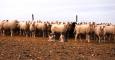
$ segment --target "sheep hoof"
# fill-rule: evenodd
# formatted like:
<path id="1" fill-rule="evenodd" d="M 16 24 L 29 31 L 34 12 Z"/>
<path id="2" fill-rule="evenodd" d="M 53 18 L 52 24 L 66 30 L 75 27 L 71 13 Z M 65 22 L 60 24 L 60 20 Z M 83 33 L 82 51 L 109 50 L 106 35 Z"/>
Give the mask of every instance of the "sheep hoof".
<path id="1" fill-rule="evenodd" d="M 50 42 L 54 42 L 54 40 L 47 40 Z"/>
<path id="2" fill-rule="evenodd" d="M 65 42 L 62 40 L 60 41 L 58 42 Z"/>
<path id="3" fill-rule="evenodd" d="M 90 40 L 88 40 L 88 43 L 90 43 Z"/>

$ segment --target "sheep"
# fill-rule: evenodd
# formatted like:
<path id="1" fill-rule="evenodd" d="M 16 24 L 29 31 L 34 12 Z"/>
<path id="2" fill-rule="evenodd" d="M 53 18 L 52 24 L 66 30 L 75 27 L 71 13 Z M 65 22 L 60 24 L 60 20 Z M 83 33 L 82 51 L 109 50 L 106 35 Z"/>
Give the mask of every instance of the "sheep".
<path id="1" fill-rule="evenodd" d="M 98 38 L 100 44 L 102 38 L 104 37 L 104 25 L 96 25 L 95 28 L 94 33 L 95 31 L 95 34 Z"/>
<path id="2" fill-rule="evenodd" d="M 107 25 L 109 26 L 105 26 L 104 29 L 104 37 L 105 35 L 104 39 L 104 41 L 107 36 L 107 34 L 111 35 L 109 37 L 109 41 L 112 36 L 115 37 L 115 25 Z"/>
<path id="3" fill-rule="evenodd" d="M 63 24 L 52 24 L 51 27 L 51 33 L 54 34 L 55 32 L 60 33 L 61 33 L 60 37 L 61 41 L 62 42 L 64 42 L 65 39 L 63 39 L 63 41 L 62 41 L 62 37 L 63 38 L 65 38 L 63 35 L 65 34 L 69 27 L 69 24 L 67 23 Z"/>
<path id="4" fill-rule="evenodd" d="M 3 35 L 5 35 L 5 31 L 8 30 L 10 30 L 11 36 L 12 38 L 13 34 L 13 30 L 17 28 L 18 22 L 17 20 L 4 20 L 3 23 Z"/>
<path id="5" fill-rule="evenodd" d="M 0 35 L 2 35 L 3 29 L 3 20 L 0 20 Z"/>
<path id="6" fill-rule="evenodd" d="M 75 27 L 74 32 L 76 33 L 75 36 L 75 41 L 76 41 L 79 34 L 85 34 L 86 36 L 86 41 L 87 39 L 89 43 L 90 41 L 89 37 L 90 39 L 90 32 L 91 34 L 94 30 L 94 24 L 88 23 L 90 24 L 79 24 L 81 25 L 76 24 Z M 80 39 L 81 41 L 81 38 Z"/>
<path id="7" fill-rule="evenodd" d="M 36 29 L 35 25 L 35 21 L 32 21 L 30 24 L 29 28 L 30 34 L 32 37 L 35 37 L 35 31 Z"/>
<path id="8" fill-rule="evenodd" d="M 40 32 L 41 30 L 43 34 L 43 37 L 45 37 L 45 32 L 47 29 L 47 24 L 43 22 L 37 22 L 35 23 L 36 29 L 36 30 Z"/>
<path id="9" fill-rule="evenodd" d="M 28 36 L 29 28 L 29 23 L 26 21 L 22 21 L 24 22 L 19 22 L 18 26 L 20 30 L 20 36 L 21 34 L 26 35 L 26 38 Z"/>

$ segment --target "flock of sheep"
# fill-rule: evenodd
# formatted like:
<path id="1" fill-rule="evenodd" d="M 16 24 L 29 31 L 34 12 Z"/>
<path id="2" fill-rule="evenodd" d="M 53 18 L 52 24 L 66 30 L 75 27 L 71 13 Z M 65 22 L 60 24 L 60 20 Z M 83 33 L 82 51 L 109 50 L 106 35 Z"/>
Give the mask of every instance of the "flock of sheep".
<path id="1" fill-rule="evenodd" d="M 57 40 L 55 38 L 57 37 L 56 33 L 60 33 L 60 38 L 59 36 L 60 42 L 64 42 L 66 39 L 64 38 L 69 36 L 66 36 L 70 34 L 67 32 L 72 32 L 72 34 L 75 38 L 75 41 L 79 39 L 82 40 L 80 39 L 84 36 L 82 35 L 86 36 L 86 39 L 89 43 L 92 38 L 95 40 L 98 40 L 100 43 L 102 39 L 103 40 L 105 41 L 106 39 L 111 40 L 115 40 L 115 25 L 110 23 L 102 23 L 98 24 L 94 22 L 88 22 L 90 23 L 83 22 L 79 23 L 73 22 L 61 22 L 55 21 L 57 22 L 52 22 L 46 21 L 48 22 L 36 21 L 26 21 L 10 20 L 0 20 L 0 35 L 4 36 L 7 35 L 9 34 L 7 33 L 9 33 L 11 37 L 16 34 L 25 36 L 36 37 L 36 35 L 42 32 L 43 37 L 48 36 L 49 40 L 48 38 L 48 41 L 53 41 Z"/>

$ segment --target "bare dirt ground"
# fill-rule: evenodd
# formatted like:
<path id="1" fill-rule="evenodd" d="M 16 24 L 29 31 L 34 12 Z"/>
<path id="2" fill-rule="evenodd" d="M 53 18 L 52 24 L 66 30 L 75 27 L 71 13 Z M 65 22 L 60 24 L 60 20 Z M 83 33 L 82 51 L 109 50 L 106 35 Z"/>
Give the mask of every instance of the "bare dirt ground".
<path id="1" fill-rule="evenodd" d="M 5 36 L 6 37 L 0 36 L 0 60 L 115 60 L 115 43 L 93 43 L 95 42 L 90 43 L 74 41 L 74 39 L 71 39 L 67 42 L 62 43 L 60 42 L 47 42 L 48 38 L 44 38 L 38 37 L 34 38 L 30 37 L 14 36 L 15 37 Z"/>

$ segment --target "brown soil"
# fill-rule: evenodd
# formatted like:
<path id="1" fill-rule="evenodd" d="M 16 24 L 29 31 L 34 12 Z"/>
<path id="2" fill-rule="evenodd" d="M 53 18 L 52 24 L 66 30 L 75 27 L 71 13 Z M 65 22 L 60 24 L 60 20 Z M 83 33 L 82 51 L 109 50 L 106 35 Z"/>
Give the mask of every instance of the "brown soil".
<path id="1" fill-rule="evenodd" d="M 62 43 L 60 42 L 50 42 L 46 41 L 49 39 L 45 38 L 38 37 L 34 38 L 30 37 L 14 36 L 15 37 L 4 36 L 6 37 L 0 36 L 0 60 L 115 60 L 115 43 L 97 43 L 93 42 L 91 43 L 74 41 L 74 39 L 71 39 L 67 42 Z"/>

